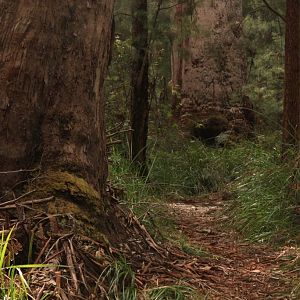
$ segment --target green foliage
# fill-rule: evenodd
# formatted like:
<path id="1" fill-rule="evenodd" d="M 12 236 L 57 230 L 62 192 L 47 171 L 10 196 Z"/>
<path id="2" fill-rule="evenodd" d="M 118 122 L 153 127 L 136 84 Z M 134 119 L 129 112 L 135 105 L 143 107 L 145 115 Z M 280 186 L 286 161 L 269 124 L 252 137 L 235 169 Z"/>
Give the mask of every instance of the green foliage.
<path id="1" fill-rule="evenodd" d="M 135 283 L 135 275 L 130 266 L 124 258 L 119 258 L 121 259 L 115 261 L 103 271 L 100 277 L 100 280 L 109 282 L 109 288 L 107 293 L 108 299 L 123 300 L 137 300 L 137 289 Z"/>
<path id="2" fill-rule="evenodd" d="M 192 16 L 199 1 L 193 0 L 184 0 L 179 3 L 186 3 L 187 11 L 183 18 L 182 27 L 179 33 L 171 18 L 174 8 L 174 3 L 170 0 L 164 0 L 159 7 L 159 1 L 153 0 L 148 1 L 148 16 L 144 18 L 148 23 L 149 49 L 148 47 L 149 61 L 149 101 L 151 105 L 150 118 L 149 123 L 150 131 L 159 131 L 160 128 L 170 115 L 171 111 L 170 99 L 171 93 L 169 84 L 171 79 L 171 60 L 172 42 L 180 43 L 186 40 L 188 36 L 199 32 L 199 30 L 196 25 L 196 19 Z M 115 7 L 115 14 L 116 34 L 112 59 L 108 75 L 105 82 L 106 110 L 109 114 L 105 117 L 109 128 L 120 122 L 128 125 L 130 117 L 131 89 L 132 46 L 131 25 L 132 20 L 131 1 L 117 0 Z M 183 48 L 182 55 L 190 55 Z"/>
<path id="3" fill-rule="evenodd" d="M 130 101 L 130 89 L 131 55 L 131 40 L 124 38 L 117 34 L 115 40 L 113 51 L 113 58 L 112 65 L 110 66 L 108 75 L 105 81 L 105 93 L 108 100 L 106 110 L 109 111 L 109 116 L 107 116 L 107 122 L 109 127 L 110 127 L 119 122 L 123 122 L 129 118 L 129 113 L 128 109 Z"/>
<path id="4" fill-rule="evenodd" d="M 153 185 L 157 186 L 161 195 L 171 194 L 188 195 L 197 195 L 226 189 L 231 192 L 236 200 L 231 208 L 231 224 L 247 237 L 256 241 L 263 241 L 273 239 L 277 236 L 283 237 L 283 240 L 292 236 L 292 228 L 296 228 L 295 224 L 296 217 L 291 207 L 295 205 L 295 199 L 300 196 L 290 193 L 290 186 L 299 176 L 296 169 L 282 163 L 280 150 L 281 150 L 280 140 L 277 134 L 270 136 L 260 136 L 256 142 L 245 141 L 225 149 L 209 148 L 196 141 L 189 142 L 176 149 L 159 149 L 150 177 Z"/>
<path id="5" fill-rule="evenodd" d="M 175 227 L 173 222 L 168 215 L 165 201 L 156 197 L 156 192 L 154 187 L 149 180 L 149 177 L 141 178 L 138 170 L 134 170 L 126 158 L 121 153 L 116 150 L 112 150 L 110 158 L 111 162 L 110 167 L 110 179 L 115 186 L 124 190 L 124 195 L 121 200 L 130 208 L 143 223 L 151 234 L 156 239 L 164 240 L 174 235 Z M 153 165 L 150 169 L 151 173 Z"/>
<path id="6" fill-rule="evenodd" d="M 180 242 L 180 244 L 182 251 L 189 255 L 200 257 L 210 257 L 211 255 L 206 251 L 201 249 L 201 248 L 190 245 L 185 239 L 182 239 L 178 242 Z"/>
<path id="7" fill-rule="evenodd" d="M 46 264 L 35 264 L 13 265 L 10 264 L 14 261 L 14 253 L 11 248 L 10 243 L 12 240 L 12 235 L 14 230 L 14 226 L 8 233 L 3 230 L 1 231 L 0 248 L 0 295 L 1 299 L 14 300 L 18 300 L 33 299 L 31 295 L 30 283 L 25 277 L 22 270 L 25 269 L 30 269 L 32 274 L 34 269 L 40 268 L 53 267 L 57 267 L 57 266 Z M 40 297 L 41 300 L 46 300 L 50 295 L 45 291 Z"/>
<path id="8" fill-rule="evenodd" d="M 292 208 L 295 204 L 298 197 L 297 191 L 291 193 L 292 182 L 297 182 L 299 176 L 297 169 L 282 163 L 280 150 L 281 146 L 278 134 L 258 136 L 257 141 L 244 141 L 227 148 L 214 148 L 206 146 L 197 141 L 184 140 L 170 131 L 169 135 L 165 135 L 165 141 L 151 153 L 152 164 L 149 176 L 146 180 L 133 176 L 129 166 L 125 166 L 126 160 L 115 153 L 114 162 L 112 166 L 112 180 L 119 183 L 127 192 L 127 202 L 137 211 L 139 216 L 143 216 L 148 212 L 154 211 L 155 222 L 167 230 L 166 236 L 172 236 L 172 221 L 168 219 L 163 223 L 160 219 L 165 219 L 164 204 L 158 198 L 162 199 L 178 197 L 195 196 L 212 192 L 227 190 L 232 193 L 234 200 L 234 205 L 230 207 L 231 215 L 230 219 L 231 225 L 238 229 L 241 233 L 252 240 L 259 241 L 274 240 L 276 235 L 285 239 L 293 234 L 292 229 L 295 225 L 296 216 Z M 144 220 L 149 227 L 153 227 L 152 222 L 146 217 Z M 196 252 L 188 247 L 183 244 L 183 248 Z M 162 211 L 159 215 L 156 211 Z"/>
<path id="9" fill-rule="evenodd" d="M 156 190 L 160 195 L 164 194 L 187 195 L 197 195 L 210 192 L 215 192 L 223 188 L 224 184 L 228 183 L 231 179 L 232 168 L 235 168 L 235 164 L 231 161 L 222 161 L 222 154 L 226 154 L 222 149 L 212 148 L 208 148 L 198 141 L 187 141 L 183 142 L 178 140 L 179 148 L 171 149 L 166 145 L 166 147 L 158 149 L 155 157 L 150 179 L 153 186 L 156 186 Z"/>
<path id="10" fill-rule="evenodd" d="M 34 268 L 45 267 L 45 265 L 34 264 L 20 265 L 9 265 L 14 259 L 14 255 L 9 246 L 14 228 L 14 226 L 8 233 L 5 238 L 5 233 L 3 229 L 1 233 L 0 248 L 0 291 L 1 299 L 14 300 L 21 300 L 30 299 L 29 295 L 30 289 L 29 284 L 25 278 L 23 274 L 22 269 L 29 268 Z M 46 299 L 47 295 L 46 294 L 40 299 Z"/>
<path id="11" fill-rule="evenodd" d="M 15 300 L 22 299 L 28 299 L 27 295 L 27 291 L 29 288 L 27 283 L 20 269 L 21 268 L 11 268 L 7 269 L 7 267 L 10 267 L 10 263 L 11 259 L 13 259 L 12 255 L 8 250 L 9 243 L 14 227 L 9 232 L 6 237 L 3 229 L 1 233 L 0 248 L 0 286 L 1 292 L 0 290 L 1 299 L 11 299 Z"/>
<path id="12" fill-rule="evenodd" d="M 283 97 L 284 58 L 284 24 L 278 18 L 263 5 L 262 1 L 254 0 L 246 0 L 245 17 L 243 25 L 244 33 L 245 37 L 244 44 L 248 60 L 248 66 L 247 83 L 244 87 L 244 93 L 248 95 L 253 102 L 260 118 L 264 120 L 266 124 L 274 128 L 279 122 L 282 109 Z M 272 6 L 281 13 L 284 14 L 282 10 L 285 2 L 281 1 L 272 1 Z"/>
<path id="13" fill-rule="evenodd" d="M 192 295 L 193 291 L 193 289 L 189 287 L 180 285 L 175 285 L 171 286 L 166 286 L 154 288 L 147 291 L 148 297 L 149 300 L 183 300 L 188 299 L 187 297 Z"/>
<path id="14" fill-rule="evenodd" d="M 277 144 L 271 151 L 262 144 L 251 144 L 251 153 L 245 161 L 243 171 L 232 184 L 232 189 L 235 193 L 236 197 L 236 201 L 231 214 L 231 222 L 239 231 L 252 240 L 259 241 L 264 241 L 272 239 L 279 241 L 283 241 L 292 236 L 298 227 L 295 225 L 296 217 L 292 207 L 295 205 L 297 197 L 297 191 L 292 191 L 293 182 L 299 178 L 298 170 L 291 167 L 291 165 L 282 163 L 280 157 L 280 148 Z"/>
<path id="15" fill-rule="evenodd" d="M 147 179 L 139 176 L 139 171 L 133 169 L 131 164 L 126 157 L 125 157 L 117 150 L 113 149 L 110 156 L 111 163 L 110 166 L 110 178 L 114 184 L 120 188 L 125 190 L 126 196 L 125 200 L 128 206 L 132 209 L 136 208 L 140 203 L 142 201 L 146 201 L 152 194 L 152 188 L 146 183 Z"/>

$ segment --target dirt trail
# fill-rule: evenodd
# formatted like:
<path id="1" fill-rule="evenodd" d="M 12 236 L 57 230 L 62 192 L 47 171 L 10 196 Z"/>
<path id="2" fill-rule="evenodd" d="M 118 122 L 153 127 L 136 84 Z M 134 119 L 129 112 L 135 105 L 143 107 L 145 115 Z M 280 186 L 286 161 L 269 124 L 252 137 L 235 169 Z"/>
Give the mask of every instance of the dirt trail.
<path id="1" fill-rule="evenodd" d="M 214 194 L 204 199 L 188 200 L 181 202 L 175 202 L 170 204 L 170 209 L 178 228 L 188 239 L 188 243 L 196 248 L 204 250 L 208 253 L 207 262 L 207 267 L 202 268 L 206 278 L 209 278 L 209 284 L 208 299 L 245 299 L 249 300 L 262 299 L 300 299 L 300 293 L 293 289 L 298 283 L 300 286 L 300 269 L 287 269 L 286 267 L 297 260 L 299 254 L 295 248 L 291 247 L 287 247 L 275 250 L 266 245 L 254 245 L 241 240 L 235 232 L 229 232 L 221 226 L 224 220 L 229 217 L 225 214 L 228 201 L 224 195 Z"/>

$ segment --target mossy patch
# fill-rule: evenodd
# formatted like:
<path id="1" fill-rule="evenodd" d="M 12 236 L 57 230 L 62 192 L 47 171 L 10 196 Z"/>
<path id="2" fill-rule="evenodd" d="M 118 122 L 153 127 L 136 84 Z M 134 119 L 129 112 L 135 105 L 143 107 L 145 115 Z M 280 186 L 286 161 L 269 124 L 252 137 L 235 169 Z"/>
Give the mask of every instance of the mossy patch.
<path id="1" fill-rule="evenodd" d="M 38 190 L 43 194 L 47 193 L 55 196 L 56 200 L 49 203 L 47 209 L 48 213 L 55 215 L 58 214 L 72 214 L 77 223 L 76 230 L 77 232 L 93 238 L 98 241 L 102 241 L 107 245 L 107 239 L 101 232 L 101 220 L 104 215 L 104 205 L 100 193 L 90 184 L 84 179 L 65 171 L 49 171 L 42 176 L 38 183 Z"/>
<path id="2" fill-rule="evenodd" d="M 44 191 L 56 194 L 63 195 L 67 196 L 72 198 L 72 201 L 77 202 L 88 205 L 99 206 L 101 198 L 100 194 L 96 191 L 94 187 L 82 178 L 75 175 L 67 172 L 57 171 L 51 171 L 46 173 L 42 180 L 40 184 L 40 189 Z"/>

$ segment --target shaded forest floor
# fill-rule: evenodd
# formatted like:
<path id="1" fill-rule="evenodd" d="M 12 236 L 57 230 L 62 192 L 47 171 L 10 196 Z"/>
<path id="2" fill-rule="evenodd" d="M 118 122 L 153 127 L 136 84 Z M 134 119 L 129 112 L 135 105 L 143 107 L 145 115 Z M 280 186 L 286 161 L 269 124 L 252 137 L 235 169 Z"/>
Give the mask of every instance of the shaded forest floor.
<path id="1" fill-rule="evenodd" d="M 227 194 L 215 193 L 204 197 L 192 198 L 181 201 L 172 201 L 168 206 L 177 228 L 187 239 L 182 247 L 184 251 L 196 257 L 206 263 L 200 270 L 203 275 L 206 288 L 204 299 L 245 299 L 249 300 L 256 299 L 300 299 L 299 273 L 300 267 L 299 261 L 300 253 L 296 247 L 290 246 L 275 249 L 265 244 L 252 244 L 240 238 L 237 233 L 221 226 L 228 218 L 228 201 Z"/>
<path id="2" fill-rule="evenodd" d="M 272 134 L 258 135 L 254 141 L 244 141 L 221 148 L 208 147 L 194 140 L 184 140 L 173 132 L 169 132 L 162 143 L 151 151 L 149 167 L 149 174 L 145 180 L 136 175 L 122 154 L 122 149 L 111 152 L 110 178 L 113 185 L 124 191 L 121 201 L 125 206 L 130 208 L 161 248 L 160 253 L 144 253 L 142 262 L 128 258 L 139 282 L 138 290 L 152 293 L 153 289 L 161 289 L 171 287 L 190 287 L 197 290 L 198 294 L 183 291 L 177 298 L 174 292 L 162 297 L 151 296 L 144 299 L 191 299 L 196 300 L 213 299 L 300 299 L 300 274 L 299 227 L 299 191 L 293 188 L 296 183 L 300 181 L 300 171 L 293 164 L 282 164 L 280 139 L 278 133 Z"/>

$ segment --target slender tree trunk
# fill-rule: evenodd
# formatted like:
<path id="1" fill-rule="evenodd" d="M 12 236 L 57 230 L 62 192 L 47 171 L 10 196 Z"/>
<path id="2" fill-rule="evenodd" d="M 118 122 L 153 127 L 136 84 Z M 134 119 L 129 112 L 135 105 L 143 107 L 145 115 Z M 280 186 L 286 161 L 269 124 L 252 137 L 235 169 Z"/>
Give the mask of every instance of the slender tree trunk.
<path id="1" fill-rule="evenodd" d="M 148 89 L 148 70 L 149 66 L 148 49 L 148 15 L 147 0 L 133 0 L 132 9 L 133 20 L 132 23 L 132 44 L 133 48 L 132 67 L 132 82 L 131 105 L 131 125 L 133 130 L 132 137 L 132 147 L 131 158 L 140 169 L 143 175 L 147 172 L 146 158 L 148 127 L 149 110 Z"/>
<path id="2" fill-rule="evenodd" d="M 109 59 L 113 5 L 113 0 L 90 1 L 74 0 L 70 1 L 54 0 L 0 0 L 0 161 L 0 192 L 11 188 L 16 182 L 27 179 L 29 172 L 3 173 L 7 171 L 40 168 L 42 176 L 52 180 L 52 187 L 46 187 L 54 191 L 67 192 L 71 195 L 80 194 L 84 199 L 89 193 L 92 199 L 101 202 L 107 175 L 107 163 L 105 147 L 104 110 L 102 95 L 102 87 Z"/>
<path id="3" fill-rule="evenodd" d="M 185 11 L 185 3 L 180 3 L 175 6 L 174 11 L 175 11 L 174 16 L 174 21 L 176 26 L 176 30 L 175 37 L 172 43 L 172 59 L 171 63 L 172 71 L 172 84 L 174 90 L 172 96 L 172 109 L 173 115 L 175 119 L 179 119 L 180 112 L 179 107 L 181 99 L 181 94 L 183 78 L 184 61 L 183 52 L 184 47 L 183 34 L 183 19 Z"/>
<path id="4" fill-rule="evenodd" d="M 286 0 L 286 22 L 285 55 L 285 93 L 283 117 L 283 156 L 286 157 L 287 151 L 292 148 L 297 149 L 299 148 L 300 134 L 300 61 L 300 0 Z"/>

